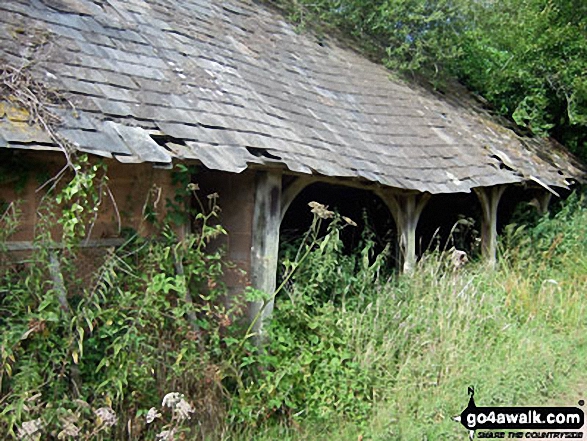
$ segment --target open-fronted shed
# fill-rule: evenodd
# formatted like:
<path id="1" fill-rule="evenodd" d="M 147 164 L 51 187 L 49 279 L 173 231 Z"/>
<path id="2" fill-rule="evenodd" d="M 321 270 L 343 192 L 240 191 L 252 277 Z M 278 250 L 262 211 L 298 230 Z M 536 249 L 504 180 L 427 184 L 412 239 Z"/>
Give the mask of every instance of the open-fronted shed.
<path id="1" fill-rule="evenodd" d="M 61 119 L 54 127 L 55 134 L 79 151 L 115 160 L 129 170 L 144 162 L 163 169 L 176 161 L 193 161 L 219 173 L 210 179 L 225 195 L 225 215 L 231 235 L 228 254 L 250 272 L 253 286 L 270 292 L 274 286 L 280 220 L 292 200 L 307 184 L 320 180 L 371 189 L 386 202 L 397 224 L 407 270 L 415 263 L 415 231 L 420 213 L 431 195 L 476 191 L 482 204 L 484 251 L 494 259 L 497 206 L 506 184 L 529 184 L 553 194 L 585 176 L 581 165 L 553 141 L 524 137 L 497 122 L 463 90 L 442 95 L 393 77 L 389 71 L 336 40 L 297 32 L 278 12 L 251 0 L 188 0 L 179 2 L 170 0 L 11 0 L 0 3 L 0 56 L 5 74 L 27 71 L 33 79 L 70 102 L 48 104 L 49 111 Z M 53 136 L 6 92 L 0 104 L 0 150 L 15 149 L 42 155 L 42 151 L 62 150 Z"/>

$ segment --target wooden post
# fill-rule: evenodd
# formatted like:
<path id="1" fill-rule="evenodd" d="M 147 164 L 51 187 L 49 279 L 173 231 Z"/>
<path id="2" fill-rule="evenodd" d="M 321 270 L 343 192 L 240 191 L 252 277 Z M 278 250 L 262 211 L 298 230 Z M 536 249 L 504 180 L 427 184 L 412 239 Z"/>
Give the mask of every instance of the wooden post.
<path id="1" fill-rule="evenodd" d="M 420 216 L 424 208 L 430 197 L 429 193 L 386 194 L 380 193 L 380 195 L 387 205 L 391 212 L 396 224 L 400 241 L 400 247 L 402 254 L 403 266 L 403 272 L 408 273 L 413 271 L 417 262 L 416 249 L 416 230 Z"/>
<path id="2" fill-rule="evenodd" d="M 279 233 L 281 217 L 281 172 L 258 172 L 256 178 L 255 200 L 253 214 L 251 260 L 251 277 L 252 287 L 265 293 L 269 296 L 273 295 L 276 288 L 276 277 L 278 260 L 279 240 Z M 249 304 L 249 319 L 252 324 L 252 329 L 256 334 L 257 343 L 262 342 L 262 334 L 263 322 L 271 315 L 273 308 L 273 299 L 271 296 L 268 301 L 254 301 Z"/>
<path id="3" fill-rule="evenodd" d="M 552 197 L 552 193 L 544 190 L 538 190 L 535 196 L 530 203 L 531 205 L 535 206 L 537 210 L 540 215 L 545 215 L 548 211 L 550 202 Z"/>
<path id="4" fill-rule="evenodd" d="M 483 214 L 481 230 L 481 243 L 483 256 L 487 261 L 490 267 L 494 269 L 497 259 L 497 214 L 499 202 L 506 188 L 506 185 L 498 185 L 490 187 L 476 188 L 474 190 L 480 201 Z"/>

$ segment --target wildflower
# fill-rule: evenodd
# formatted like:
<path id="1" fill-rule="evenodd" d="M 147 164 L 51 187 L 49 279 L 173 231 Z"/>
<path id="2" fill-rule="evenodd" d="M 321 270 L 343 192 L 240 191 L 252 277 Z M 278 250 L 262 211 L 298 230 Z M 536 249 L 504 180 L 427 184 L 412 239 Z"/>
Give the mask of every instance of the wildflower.
<path id="1" fill-rule="evenodd" d="M 198 191 L 200 188 L 198 184 L 196 183 L 189 183 L 187 186 L 187 190 L 190 191 Z"/>
<path id="2" fill-rule="evenodd" d="M 156 439 L 158 440 L 165 441 L 172 441 L 174 438 L 175 433 L 175 429 L 170 429 L 172 430 L 165 430 L 156 435 Z"/>
<path id="3" fill-rule="evenodd" d="M 59 440 L 63 439 L 76 438 L 80 436 L 81 429 L 75 425 L 79 420 L 78 416 L 72 413 L 70 413 L 65 416 L 60 418 L 60 422 L 64 425 L 62 429 L 57 436 Z"/>
<path id="4" fill-rule="evenodd" d="M 151 407 L 153 408 L 150 408 L 146 416 L 146 423 L 149 424 L 153 422 L 156 419 L 160 417 L 161 417 L 161 413 L 159 413 L 155 407 Z"/>
<path id="5" fill-rule="evenodd" d="M 59 440 L 64 439 L 72 438 L 77 438 L 80 434 L 80 428 L 79 428 L 72 423 L 67 421 L 64 425 L 63 430 L 59 433 L 57 437 Z"/>
<path id="6" fill-rule="evenodd" d="M 311 212 L 317 215 L 319 218 L 324 219 L 328 219 L 333 217 L 334 216 L 334 212 L 328 210 L 326 206 L 317 202 L 313 201 L 307 204 L 312 208 Z"/>
<path id="7" fill-rule="evenodd" d="M 18 430 L 17 437 L 22 440 L 27 440 L 34 439 L 33 437 L 41 431 L 43 427 L 43 421 L 39 418 L 34 420 L 23 422 L 21 426 Z"/>
<path id="8" fill-rule="evenodd" d="M 348 217 L 344 216 L 342 216 L 342 218 L 348 225 L 356 227 L 358 225 L 353 220 Z"/>
<path id="9" fill-rule="evenodd" d="M 174 408 L 179 401 L 183 398 L 183 395 L 177 392 L 172 392 L 165 395 L 162 402 L 162 406 L 165 407 Z"/>
<path id="10" fill-rule="evenodd" d="M 115 412 L 109 407 L 103 407 L 93 411 L 98 418 L 100 424 L 105 426 L 110 427 L 114 426 L 117 422 L 117 417 Z"/>
<path id="11" fill-rule="evenodd" d="M 163 400 L 162 406 L 171 408 L 175 416 L 181 421 L 188 419 L 190 419 L 190 413 L 193 413 L 194 411 L 193 407 L 185 400 L 184 395 L 176 392 L 166 394 Z"/>
<path id="12" fill-rule="evenodd" d="M 181 421 L 188 420 L 191 418 L 189 413 L 194 413 L 194 409 L 193 408 L 186 400 L 182 398 L 176 405 L 175 407 L 175 411 L 179 420 Z"/>

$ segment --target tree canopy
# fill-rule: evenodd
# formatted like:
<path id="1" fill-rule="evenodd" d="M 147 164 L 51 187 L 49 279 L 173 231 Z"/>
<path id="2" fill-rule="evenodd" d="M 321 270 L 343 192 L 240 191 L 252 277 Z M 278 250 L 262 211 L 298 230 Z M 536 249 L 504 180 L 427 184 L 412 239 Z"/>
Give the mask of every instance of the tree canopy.
<path id="1" fill-rule="evenodd" d="M 510 118 L 519 125 L 540 136 L 552 136 L 583 158 L 587 160 L 587 3 L 583 0 L 276 0 L 288 9 L 292 18 L 302 25 L 308 20 L 317 20 L 332 25 L 382 51 L 384 62 L 391 68 L 406 72 L 418 72 L 433 81 L 456 79 L 481 96 L 500 114 Z"/>

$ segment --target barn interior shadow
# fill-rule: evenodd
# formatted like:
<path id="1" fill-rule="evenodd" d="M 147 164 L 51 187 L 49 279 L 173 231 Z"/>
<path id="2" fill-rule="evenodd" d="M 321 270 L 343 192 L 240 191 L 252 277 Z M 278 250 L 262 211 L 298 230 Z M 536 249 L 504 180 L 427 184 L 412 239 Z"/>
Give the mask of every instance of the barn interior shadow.
<path id="1" fill-rule="evenodd" d="M 442 194 L 433 195 L 423 211 L 417 229 L 417 253 L 419 258 L 428 251 L 435 250 L 445 251 L 455 248 L 466 252 L 469 257 L 476 258 L 481 256 L 481 240 L 480 233 L 481 229 L 482 211 L 478 197 L 472 192 L 468 193 Z M 514 221 L 519 221 L 520 214 L 527 217 L 529 213 L 536 212 L 536 208 L 532 206 L 532 199 L 536 197 L 537 191 L 543 191 L 512 185 L 507 188 L 499 203 L 497 221 L 497 232 L 500 236 L 508 224 Z"/>
<path id="2" fill-rule="evenodd" d="M 281 224 L 280 235 L 280 249 L 290 246 L 294 246 L 311 226 L 313 217 L 308 203 L 313 201 L 326 205 L 328 209 L 351 219 L 356 223 L 356 227 L 347 227 L 342 230 L 341 235 L 345 254 L 350 254 L 362 248 L 367 240 L 372 240 L 374 244 L 372 252 L 372 258 L 382 252 L 387 244 L 391 244 L 391 267 L 397 267 L 397 259 L 398 251 L 396 226 L 390 212 L 382 200 L 371 191 L 322 183 L 314 183 L 302 190 L 289 207 Z M 323 223 L 320 231 L 321 235 L 325 235 L 328 223 Z"/>

